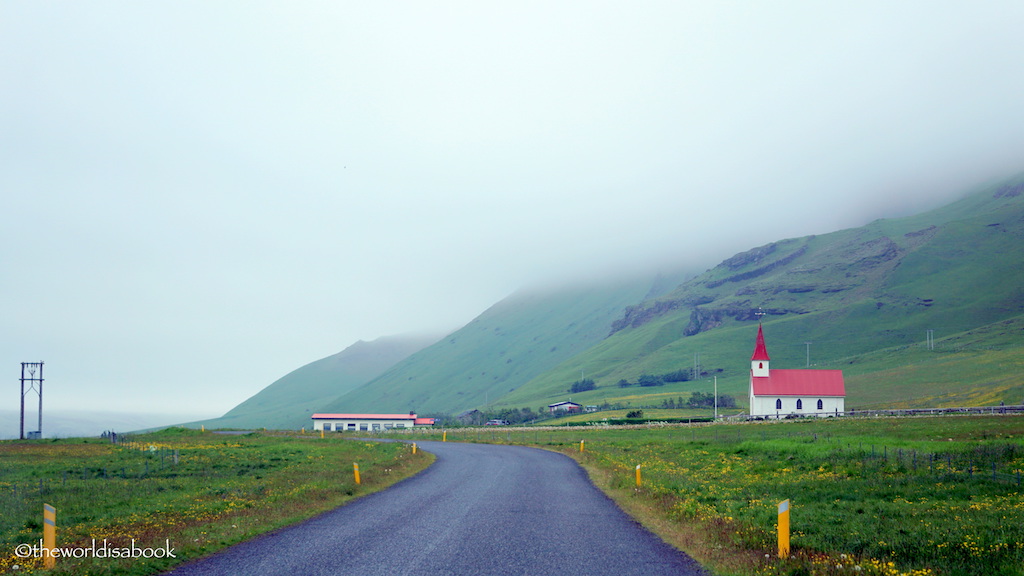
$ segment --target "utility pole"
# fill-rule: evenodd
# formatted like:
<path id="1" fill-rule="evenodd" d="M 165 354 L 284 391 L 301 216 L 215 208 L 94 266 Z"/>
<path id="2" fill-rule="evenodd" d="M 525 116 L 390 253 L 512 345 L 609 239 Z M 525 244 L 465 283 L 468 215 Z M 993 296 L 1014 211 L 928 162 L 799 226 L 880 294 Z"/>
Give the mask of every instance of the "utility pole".
<path id="1" fill-rule="evenodd" d="M 805 342 L 806 348 L 807 346 L 806 359 L 806 367 L 808 367 L 808 369 L 810 365 L 809 360 L 809 349 L 811 342 Z"/>
<path id="2" fill-rule="evenodd" d="M 932 329 L 928 329 L 926 332 L 926 346 L 928 350 L 934 350 L 934 334 Z"/>
<path id="3" fill-rule="evenodd" d="M 33 362 L 22 362 L 21 377 L 20 432 L 19 439 L 25 439 L 25 432 L 24 428 L 25 420 L 25 397 L 27 393 L 35 391 L 38 395 L 38 424 L 35 436 L 42 439 L 42 395 L 43 373 L 43 362 L 31 363 Z M 29 385 L 29 389 L 27 392 L 25 387 L 26 381 Z M 38 370 L 38 377 L 35 375 Z"/>
<path id="4" fill-rule="evenodd" d="M 717 374 L 714 378 L 714 419 L 717 423 L 718 416 L 717 387 Z"/>

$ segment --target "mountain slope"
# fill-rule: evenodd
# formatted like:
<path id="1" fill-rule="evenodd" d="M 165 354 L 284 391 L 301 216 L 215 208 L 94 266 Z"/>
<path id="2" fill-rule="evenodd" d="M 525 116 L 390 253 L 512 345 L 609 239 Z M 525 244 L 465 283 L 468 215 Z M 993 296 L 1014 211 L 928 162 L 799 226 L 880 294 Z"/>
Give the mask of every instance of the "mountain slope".
<path id="1" fill-rule="evenodd" d="M 589 348 L 607 335 L 612 321 L 621 315 L 626 306 L 639 301 L 665 282 L 663 278 L 644 278 L 593 284 L 548 291 L 522 291 L 498 303 L 458 331 L 403 361 L 369 383 L 324 405 L 321 410 L 327 412 L 379 411 L 384 412 L 414 410 L 422 414 L 434 412 L 456 413 L 462 410 L 481 407 L 494 402 L 539 374 Z M 684 276 L 680 275 L 668 286 L 674 286 Z"/>
<path id="2" fill-rule="evenodd" d="M 904 350 L 925 340 L 926 331 L 932 330 L 940 349 L 947 339 L 1024 314 L 1024 178 L 1020 177 L 980 190 L 938 210 L 906 218 L 875 221 L 863 227 L 822 235 L 779 241 L 738 254 L 665 295 L 631 306 L 613 324 L 612 335 L 586 352 L 540 376 L 500 400 L 504 406 L 531 406 L 566 398 L 564 391 L 582 366 L 597 380 L 598 390 L 574 396 L 574 400 L 589 403 L 666 398 L 710 389 L 710 381 L 681 383 L 646 389 L 616 387 L 620 379 L 634 380 L 641 374 L 659 374 L 694 367 L 695 361 L 719 379 L 719 388 L 742 399 L 745 393 L 748 361 L 753 341 L 752 327 L 762 314 L 774 367 L 802 367 L 812 358 L 814 364 L 841 367 L 854 378 L 891 361 L 892 351 L 881 364 L 862 361 L 884 350 Z M 897 393 L 893 398 L 906 406 L 931 395 L 899 382 L 888 383 Z M 849 387 L 848 405 L 880 402 L 877 392 L 860 397 L 856 386 Z"/>
<path id="3" fill-rule="evenodd" d="M 338 353 L 303 366 L 282 377 L 219 418 L 195 423 L 211 427 L 242 428 L 260 427 L 277 428 L 298 428 L 310 425 L 310 416 L 325 399 L 329 399 L 361 386 L 405 358 L 440 339 L 437 335 L 404 335 L 384 337 L 369 342 L 359 341 Z"/>
<path id="4" fill-rule="evenodd" d="M 1022 401 L 1024 390 L 1024 276 L 1024 180 L 1023 176 L 978 190 L 947 206 L 911 217 L 876 221 L 859 228 L 778 241 L 737 254 L 702 274 L 603 282 L 557 290 L 520 292 L 494 305 L 465 327 L 428 346 L 425 342 L 375 358 L 370 349 L 387 342 L 359 343 L 341 353 L 298 369 L 208 425 L 288 427 L 308 426 L 310 412 L 378 411 L 383 412 L 455 413 L 468 408 L 537 407 L 568 398 L 568 388 L 583 375 L 596 381 L 598 389 L 572 395 L 572 400 L 587 404 L 615 403 L 648 405 L 712 390 L 716 376 L 719 391 L 745 403 L 750 353 L 758 319 L 762 319 L 774 367 L 826 366 L 844 369 L 848 385 L 848 408 L 935 406 Z M 618 381 L 679 371 L 703 374 L 703 378 L 652 387 L 618 387 Z M 923 346 L 928 332 L 934 335 L 934 349 Z"/>

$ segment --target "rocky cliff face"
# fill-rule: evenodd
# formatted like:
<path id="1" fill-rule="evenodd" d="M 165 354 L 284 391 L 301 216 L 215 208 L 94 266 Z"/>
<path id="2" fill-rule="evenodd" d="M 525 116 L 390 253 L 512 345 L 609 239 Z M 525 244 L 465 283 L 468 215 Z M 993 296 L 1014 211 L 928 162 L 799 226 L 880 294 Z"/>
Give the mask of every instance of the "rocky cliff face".
<path id="1" fill-rule="evenodd" d="M 630 328 L 636 328 L 669 314 L 689 313 L 689 321 L 682 335 L 690 336 L 716 328 L 729 321 L 755 321 L 759 315 L 774 316 L 802 314 L 830 307 L 845 305 L 871 296 L 885 301 L 885 280 L 897 268 L 904 257 L 925 245 L 934 237 L 939 228 L 933 225 L 892 236 L 882 233 L 886 227 L 892 228 L 890 221 L 884 227 L 881 222 L 858 229 L 775 242 L 746 251 L 727 259 L 703 275 L 683 284 L 666 296 L 628 307 L 620 318 L 613 322 L 611 333 Z"/>

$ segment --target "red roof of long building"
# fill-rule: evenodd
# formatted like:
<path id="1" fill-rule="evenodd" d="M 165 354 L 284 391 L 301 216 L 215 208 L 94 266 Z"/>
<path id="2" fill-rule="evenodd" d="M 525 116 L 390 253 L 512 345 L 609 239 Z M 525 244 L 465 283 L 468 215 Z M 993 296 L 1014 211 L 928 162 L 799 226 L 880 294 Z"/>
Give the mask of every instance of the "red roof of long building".
<path id="1" fill-rule="evenodd" d="M 325 414 L 313 414 L 312 419 L 350 419 L 371 420 L 375 419 L 382 420 L 416 420 L 417 416 L 414 414 Z"/>
<path id="2" fill-rule="evenodd" d="M 756 396 L 802 396 L 806 397 L 821 396 L 845 396 L 845 385 L 841 370 L 776 369 L 771 369 L 769 377 L 752 377 L 752 393 Z"/>
<path id="3" fill-rule="evenodd" d="M 754 352 L 751 358 L 752 361 L 766 361 L 770 359 L 766 349 L 763 333 L 761 325 L 759 325 Z"/>

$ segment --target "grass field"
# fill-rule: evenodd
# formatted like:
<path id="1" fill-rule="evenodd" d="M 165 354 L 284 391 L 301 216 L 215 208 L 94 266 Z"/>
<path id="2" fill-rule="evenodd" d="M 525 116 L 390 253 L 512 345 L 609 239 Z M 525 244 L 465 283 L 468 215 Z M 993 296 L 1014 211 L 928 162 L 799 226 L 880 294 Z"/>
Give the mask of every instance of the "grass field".
<path id="1" fill-rule="evenodd" d="M 992 415 L 901 418 L 828 419 L 754 423 L 575 428 L 501 428 L 448 430 L 446 440 L 524 444 L 560 451 L 580 461 L 597 484 L 638 520 L 720 575 L 1024 575 L 1024 501 L 1020 477 L 1024 464 L 1024 417 Z M 39 542 L 44 502 L 57 507 L 58 546 L 77 550 L 106 539 L 109 546 L 173 547 L 178 561 L 196 557 L 310 516 L 386 486 L 429 465 L 429 454 L 412 455 L 406 444 L 350 441 L 341 437 L 264 433 L 233 436 L 177 430 L 137 436 L 131 444 L 114 445 L 98 439 L 0 442 L 0 572 L 40 573 L 40 561 L 16 557 L 16 546 Z M 106 559 L 61 560 L 53 574 L 151 574 L 171 567 L 167 559 Z M 779 559 L 776 548 L 776 506 L 784 499 L 792 501 L 792 556 Z M 440 430 L 389 434 L 409 439 L 442 438 Z M 351 464 L 359 461 L 363 484 L 354 485 Z M 636 485 L 635 468 L 640 465 L 642 481 Z"/>
<path id="2" fill-rule="evenodd" d="M 428 466 L 433 456 L 422 452 L 413 456 L 407 444 L 351 441 L 332 436 L 269 433 L 225 435 L 173 429 L 134 437 L 132 442 L 118 445 L 99 439 L 0 442 L 0 573 L 93 574 L 150 574 L 165 570 L 175 563 L 194 558 L 341 505 L 346 501 L 381 489 Z M 59 559 L 55 570 L 42 570 L 42 559 L 18 557 L 18 546 L 36 544 L 42 536 L 42 511 L 44 502 L 57 508 L 57 546 L 84 551 L 94 540 L 113 550 L 130 547 L 133 539 L 137 548 L 173 548 L 176 558 L 130 559 L 95 558 Z M 361 484 L 354 483 L 353 463 L 360 464 Z"/>
<path id="3" fill-rule="evenodd" d="M 1024 417 L 995 415 L 906 418 L 879 418 L 617 428 L 506 430 L 473 436 L 471 431 L 448 431 L 448 441 L 487 441 L 535 445 L 567 453 L 587 468 L 596 484 L 645 524 L 719 574 L 1024 575 L 1024 501 L 1020 477 L 1024 464 Z M 792 557 L 778 559 L 776 530 L 777 504 L 788 498 L 792 504 Z M 635 466 L 641 465 L 641 487 L 635 485 Z"/>

